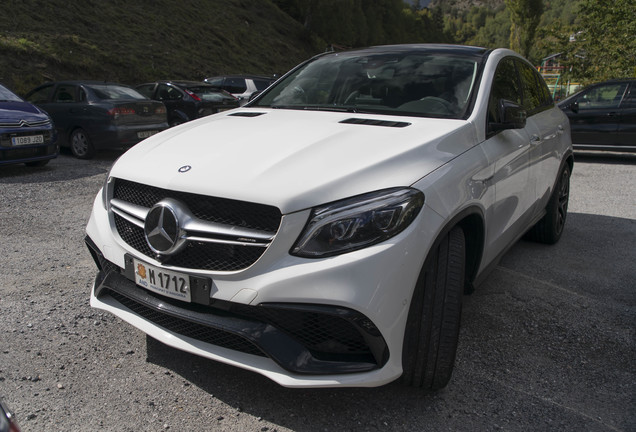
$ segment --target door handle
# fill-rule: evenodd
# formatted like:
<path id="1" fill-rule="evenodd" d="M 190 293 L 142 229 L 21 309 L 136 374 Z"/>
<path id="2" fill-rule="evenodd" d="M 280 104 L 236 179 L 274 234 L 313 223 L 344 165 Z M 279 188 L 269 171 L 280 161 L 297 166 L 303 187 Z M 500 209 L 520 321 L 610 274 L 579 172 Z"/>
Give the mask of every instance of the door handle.
<path id="1" fill-rule="evenodd" d="M 535 134 L 536 135 L 532 135 L 530 142 L 531 145 L 538 145 L 542 143 L 543 141 L 540 136 Z"/>

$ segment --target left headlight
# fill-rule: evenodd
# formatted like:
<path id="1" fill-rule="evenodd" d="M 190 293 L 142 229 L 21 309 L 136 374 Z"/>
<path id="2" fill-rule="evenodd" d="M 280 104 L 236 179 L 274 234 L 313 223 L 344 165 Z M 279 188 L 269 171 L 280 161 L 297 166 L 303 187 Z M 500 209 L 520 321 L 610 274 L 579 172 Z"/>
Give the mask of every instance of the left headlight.
<path id="1" fill-rule="evenodd" d="M 295 244 L 291 251 L 292 255 L 308 258 L 318 258 L 336 255 L 364 248 L 384 241 L 400 233 L 416 218 L 424 203 L 424 196 L 422 192 L 411 188 L 395 188 L 375 192 L 358 196 L 319 207 L 313 209 L 306 227 Z"/>

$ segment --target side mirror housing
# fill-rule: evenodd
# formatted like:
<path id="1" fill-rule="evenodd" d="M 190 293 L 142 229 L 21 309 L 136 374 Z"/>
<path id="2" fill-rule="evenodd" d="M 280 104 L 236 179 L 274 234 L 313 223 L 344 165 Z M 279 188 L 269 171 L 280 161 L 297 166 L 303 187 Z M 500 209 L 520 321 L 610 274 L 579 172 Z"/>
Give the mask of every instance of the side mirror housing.
<path id="1" fill-rule="evenodd" d="M 497 107 L 499 115 L 500 123 L 491 122 L 489 126 L 490 126 L 491 131 L 496 132 L 509 129 L 520 129 L 526 127 L 527 111 L 522 107 L 516 103 L 505 99 L 500 99 L 498 102 Z"/>

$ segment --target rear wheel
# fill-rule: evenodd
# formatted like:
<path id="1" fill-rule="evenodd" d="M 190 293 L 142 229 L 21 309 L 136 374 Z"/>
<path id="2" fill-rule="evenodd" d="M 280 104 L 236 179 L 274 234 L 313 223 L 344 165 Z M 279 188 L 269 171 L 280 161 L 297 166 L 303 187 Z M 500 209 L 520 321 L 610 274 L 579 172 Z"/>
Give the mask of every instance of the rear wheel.
<path id="1" fill-rule="evenodd" d="M 87 133 L 82 129 L 77 129 L 73 131 L 70 137 L 70 144 L 71 150 L 74 156 L 80 159 L 90 159 L 95 155 L 95 150 L 93 145 Z"/>
<path id="2" fill-rule="evenodd" d="M 465 257 L 465 239 L 463 229 L 456 227 L 434 248 L 426 261 L 418 279 L 412 299 L 405 331 L 403 354 L 403 382 L 408 385 L 434 390 L 444 387 L 450 379 L 454 365 L 460 326 L 461 304 L 464 287 Z"/>
<path id="3" fill-rule="evenodd" d="M 562 170 L 558 181 L 546 208 L 546 215 L 525 235 L 528 239 L 547 244 L 555 244 L 561 237 L 565 224 L 569 199 L 570 167 L 566 164 Z"/>

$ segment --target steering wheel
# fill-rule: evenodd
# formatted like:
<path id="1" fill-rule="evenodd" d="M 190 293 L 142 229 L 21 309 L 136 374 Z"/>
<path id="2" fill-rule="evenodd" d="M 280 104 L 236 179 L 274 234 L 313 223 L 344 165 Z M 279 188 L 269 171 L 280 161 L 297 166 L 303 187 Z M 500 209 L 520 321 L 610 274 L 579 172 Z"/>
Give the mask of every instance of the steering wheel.
<path id="1" fill-rule="evenodd" d="M 442 114 L 448 113 L 449 114 L 454 112 L 453 105 L 448 101 L 442 98 L 432 96 L 428 96 L 420 99 L 421 102 L 425 102 L 428 108 L 432 110 L 437 113 Z"/>

